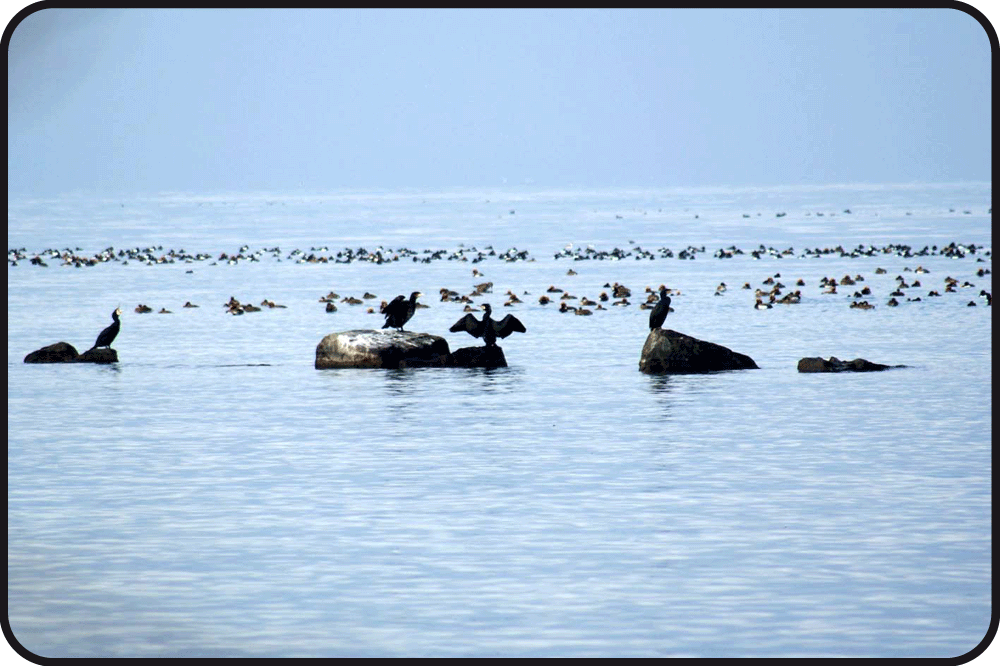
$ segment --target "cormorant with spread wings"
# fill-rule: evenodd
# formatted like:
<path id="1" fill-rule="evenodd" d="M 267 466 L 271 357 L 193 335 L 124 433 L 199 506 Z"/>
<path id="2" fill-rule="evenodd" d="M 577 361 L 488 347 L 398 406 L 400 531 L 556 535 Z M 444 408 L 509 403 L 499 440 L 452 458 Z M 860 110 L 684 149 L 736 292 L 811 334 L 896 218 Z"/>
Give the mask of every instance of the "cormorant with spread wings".
<path id="1" fill-rule="evenodd" d="M 496 346 L 496 339 L 506 337 L 515 332 L 526 332 L 524 325 L 515 317 L 509 314 L 499 321 L 493 320 L 491 316 L 492 308 L 488 303 L 482 306 L 485 311 L 482 320 L 477 320 L 473 314 L 467 314 L 449 329 L 452 332 L 464 331 L 475 337 L 483 338 L 487 347 Z"/>

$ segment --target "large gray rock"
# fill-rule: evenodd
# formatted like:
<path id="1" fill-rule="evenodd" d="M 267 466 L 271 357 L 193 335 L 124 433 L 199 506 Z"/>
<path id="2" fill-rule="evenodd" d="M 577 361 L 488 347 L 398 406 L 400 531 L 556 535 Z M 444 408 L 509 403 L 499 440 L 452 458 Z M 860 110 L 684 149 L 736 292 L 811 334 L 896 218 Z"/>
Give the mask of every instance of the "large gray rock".
<path id="1" fill-rule="evenodd" d="M 324 337 L 316 347 L 315 369 L 337 368 L 394 368 L 447 366 L 450 362 L 450 352 L 448 344 L 444 338 L 425 333 L 384 329 L 380 330 L 354 330 L 332 333 Z"/>
<path id="2" fill-rule="evenodd" d="M 69 363 L 80 362 L 103 363 L 114 363 L 118 362 L 117 352 L 113 349 L 108 348 L 92 349 L 80 354 L 71 344 L 64 342 L 58 342 L 29 353 L 24 359 L 24 363 Z"/>
<path id="3" fill-rule="evenodd" d="M 457 349 L 451 356 L 451 365 L 458 367 L 493 368 L 508 367 L 502 348 L 498 346 L 488 346 L 482 345 Z"/>
<path id="4" fill-rule="evenodd" d="M 808 357 L 800 359 L 798 363 L 798 372 L 805 373 L 844 372 L 862 372 L 881 371 L 893 368 L 906 367 L 901 365 L 892 366 L 875 363 L 859 358 L 849 361 L 843 361 L 831 356 L 828 360 L 818 357 Z"/>
<path id="5" fill-rule="evenodd" d="M 667 329 L 652 329 L 649 334 L 643 348 L 639 364 L 640 371 L 652 374 L 681 374 L 704 373 L 726 370 L 757 369 L 757 364 L 748 356 L 735 352 L 721 345 L 701 340 Z"/>

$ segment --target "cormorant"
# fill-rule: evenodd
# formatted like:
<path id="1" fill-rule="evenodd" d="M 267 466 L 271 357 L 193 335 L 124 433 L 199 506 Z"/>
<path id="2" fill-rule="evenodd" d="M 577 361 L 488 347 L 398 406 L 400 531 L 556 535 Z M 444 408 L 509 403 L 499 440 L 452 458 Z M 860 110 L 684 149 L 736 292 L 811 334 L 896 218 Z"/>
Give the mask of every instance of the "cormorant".
<path id="1" fill-rule="evenodd" d="M 515 332 L 526 332 L 524 325 L 515 317 L 509 314 L 499 321 L 491 319 L 492 307 L 488 304 L 483 304 L 482 308 L 485 310 L 482 320 L 477 320 L 473 314 L 467 314 L 450 328 L 451 332 L 465 331 L 474 336 L 483 338 L 487 347 L 496 346 L 496 339 L 506 337 Z"/>
<path id="2" fill-rule="evenodd" d="M 417 306 L 417 298 L 423 295 L 419 292 L 412 292 L 408 301 L 404 296 L 400 295 L 387 304 L 383 310 L 386 320 L 383 329 L 391 327 L 396 328 L 402 331 L 404 325 L 413 315 Z"/>
<path id="3" fill-rule="evenodd" d="M 670 310 L 671 299 L 667 294 L 667 288 L 662 285 L 659 291 L 660 297 L 659 301 L 650 313 L 649 322 L 649 326 L 651 330 L 661 328 Z"/>
<path id="4" fill-rule="evenodd" d="M 120 308 L 116 308 L 112 314 L 113 323 L 104 329 L 99 335 L 94 345 L 91 350 L 101 347 L 106 347 L 110 348 L 111 344 L 116 337 L 120 329 L 120 321 L 119 317 L 122 312 Z"/>

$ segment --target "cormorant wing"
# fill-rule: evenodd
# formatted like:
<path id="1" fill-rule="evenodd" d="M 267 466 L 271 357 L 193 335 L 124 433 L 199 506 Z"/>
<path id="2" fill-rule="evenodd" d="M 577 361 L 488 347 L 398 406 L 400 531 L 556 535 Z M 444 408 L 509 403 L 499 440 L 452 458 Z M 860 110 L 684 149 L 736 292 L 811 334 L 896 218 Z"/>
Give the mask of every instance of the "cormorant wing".
<path id="1" fill-rule="evenodd" d="M 482 333 L 482 322 L 476 318 L 473 314 L 469 313 L 455 323 L 449 330 L 452 332 L 458 332 L 463 331 L 467 332 L 475 337 L 481 337 Z"/>
<path id="2" fill-rule="evenodd" d="M 405 307 L 405 297 L 401 295 L 395 298 L 387 304 L 383 309 L 383 313 L 387 318 L 394 316 L 402 310 L 400 309 Z"/>
<path id="3" fill-rule="evenodd" d="M 497 336 L 501 338 L 505 338 L 514 332 L 527 332 L 522 322 L 512 315 L 509 314 L 499 321 L 492 321 L 493 328 Z"/>

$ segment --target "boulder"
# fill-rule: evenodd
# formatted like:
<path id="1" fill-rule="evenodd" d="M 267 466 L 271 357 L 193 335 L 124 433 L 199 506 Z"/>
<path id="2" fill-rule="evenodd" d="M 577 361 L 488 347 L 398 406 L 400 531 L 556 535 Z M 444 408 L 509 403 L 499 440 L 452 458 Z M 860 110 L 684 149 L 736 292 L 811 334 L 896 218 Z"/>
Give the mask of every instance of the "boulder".
<path id="1" fill-rule="evenodd" d="M 29 353 L 24 359 L 24 363 L 59 363 L 74 362 L 79 355 L 76 349 L 68 343 L 64 342 L 58 342 Z"/>
<path id="2" fill-rule="evenodd" d="M 489 368 L 508 367 L 502 348 L 498 346 L 480 346 L 461 348 L 451 354 L 451 365 L 458 367 Z"/>
<path id="3" fill-rule="evenodd" d="M 859 372 L 883 371 L 888 369 L 906 367 L 902 365 L 891 366 L 875 363 L 859 358 L 845 362 L 831 356 L 828 360 L 818 357 L 808 357 L 800 359 L 798 363 L 798 372 L 803 373 L 842 372 L 848 371 Z"/>
<path id="4" fill-rule="evenodd" d="M 425 333 L 382 329 L 378 330 L 354 330 L 332 333 L 324 337 L 316 347 L 315 369 L 337 368 L 394 368 L 447 366 L 450 362 L 450 352 L 448 344 L 444 338 Z"/>
<path id="5" fill-rule="evenodd" d="M 71 363 L 76 362 L 105 363 L 114 363 L 118 362 L 117 352 L 110 348 L 91 349 L 80 355 L 71 344 L 64 342 L 58 342 L 29 353 L 24 359 L 24 363 Z"/>
<path id="6" fill-rule="evenodd" d="M 111 348 L 95 348 L 84 352 L 77 357 L 76 362 L 87 362 L 103 364 L 117 363 L 119 359 L 115 350 Z"/>
<path id="7" fill-rule="evenodd" d="M 652 329 L 649 334 L 642 350 L 639 366 L 641 372 L 653 374 L 681 374 L 704 373 L 726 370 L 757 369 L 757 364 L 748 356 L 732 351 L 724 346 L 701 340 L 667 329 Z"/>

